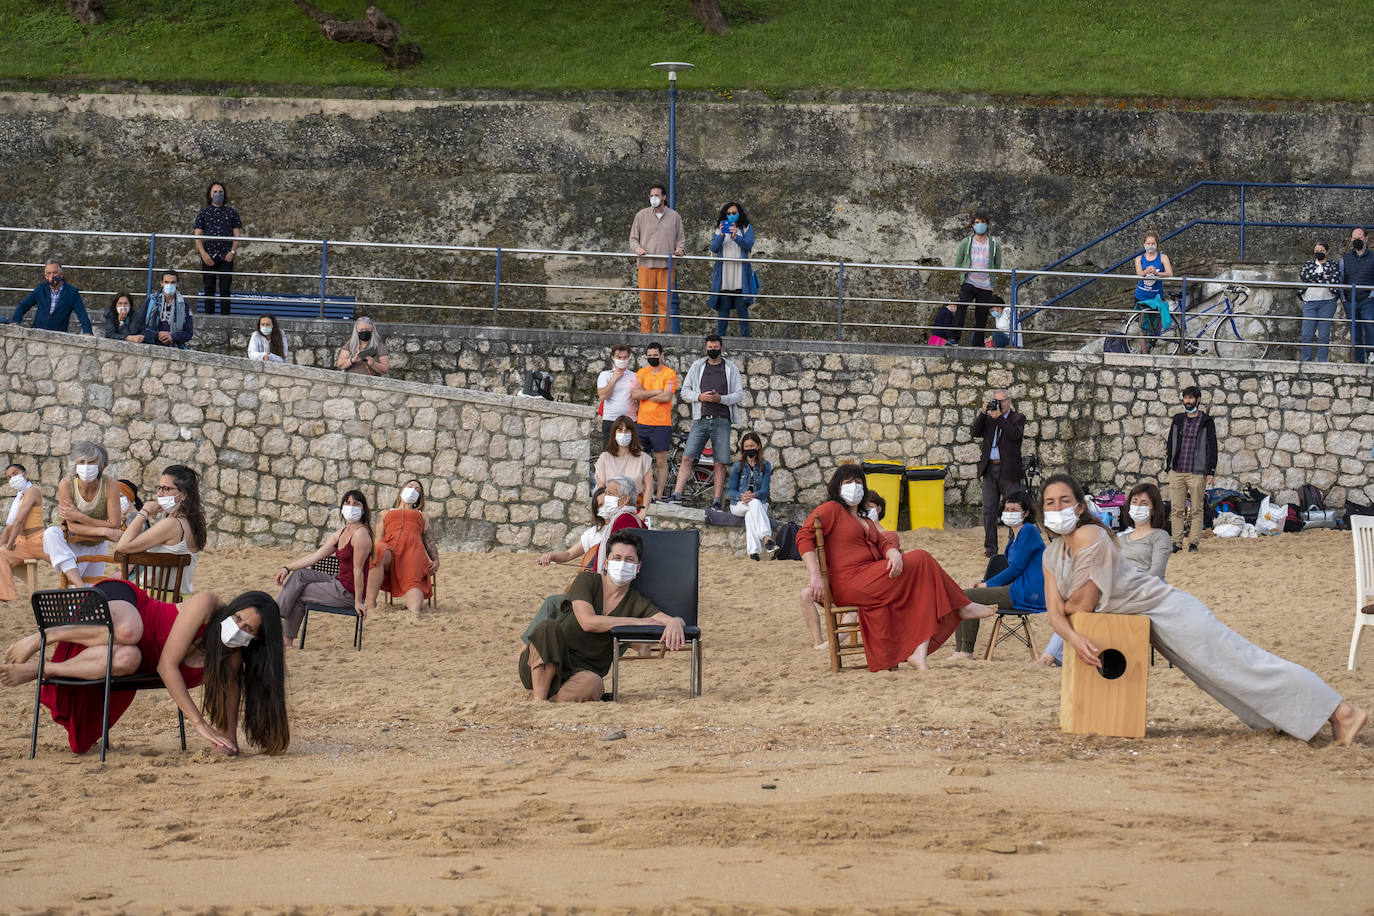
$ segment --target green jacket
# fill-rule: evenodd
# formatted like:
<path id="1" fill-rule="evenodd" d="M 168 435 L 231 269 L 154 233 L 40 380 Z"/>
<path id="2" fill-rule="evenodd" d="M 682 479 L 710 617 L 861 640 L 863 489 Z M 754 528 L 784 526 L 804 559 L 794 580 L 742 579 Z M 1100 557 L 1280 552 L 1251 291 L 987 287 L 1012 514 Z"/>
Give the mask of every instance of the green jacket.
<path id="1" fill-rule="evenodd" d="M 971 234 L 958 243 L 954 267 L 966 269 L 971 268 L 971 246 L 973 235 Z M 990 248 L 989 252 L 990 268 L 995 269 L 1001 269 L 1003 265 L 1002 256 L 1002 246 L 999 239 L 995 237 L 990 237 Z M 961 283 L 967 282 L 967 271 L 960 278 Z M 992 276 L 992 282 L 995 287 L 997 276 Z"/>

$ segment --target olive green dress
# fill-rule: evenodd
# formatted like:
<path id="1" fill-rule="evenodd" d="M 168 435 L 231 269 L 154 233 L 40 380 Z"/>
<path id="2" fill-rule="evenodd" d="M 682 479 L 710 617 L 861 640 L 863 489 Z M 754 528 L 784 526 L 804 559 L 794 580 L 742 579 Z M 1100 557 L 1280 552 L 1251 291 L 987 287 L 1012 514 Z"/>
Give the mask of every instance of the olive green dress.
<path id="1" fill-rule="evenodd" d="M 613 658 L 612 638 L 609 633 L 590 633 L 583 630 L 572 608 L 573 601 L 580 600 L 591 604 L 596 614 L 630 618 L 650 618 L 659 611 L 650 601 L 631 587 L 617 606 L 607 613 L 603 607 L 602 575 L 592 572 L 583 572 L 577 576 L 566 594 L 556 617 L 539 622 L 529 635 L 529 642 L 546 662 L 554 666 L 555 673 L 550 689 L 551 696 L 574 674 L 581 671 L 590 671 L 604 678 L 609 671 Z M 526 689 L 533 689 L 527 651 L 520 655 L 518 665 L 520 678 Z"/>

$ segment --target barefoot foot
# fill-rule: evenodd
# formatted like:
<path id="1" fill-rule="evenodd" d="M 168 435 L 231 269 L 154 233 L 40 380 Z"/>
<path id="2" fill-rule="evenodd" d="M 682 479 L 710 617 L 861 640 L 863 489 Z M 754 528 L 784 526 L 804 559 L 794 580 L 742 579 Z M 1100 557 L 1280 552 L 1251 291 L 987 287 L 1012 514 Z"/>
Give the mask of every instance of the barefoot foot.
<path id="1" fill-rule="evenodd" d="M 10 664 L 16 664 L 26 662 L 36 654 L 41 646 L 41 638 L 39 634 L 34 633 L 17 641 L 7 648 L 3 657 L 3 661 Z"/>
<path id="2" fill-rule="evenodd" d="M 927 660 L 928 648 L 928 641 L 919 645 L 913 653 L 909 656 L 907 661 L 913 665 L 919 670 L 929 670 L 929 665 Z"/>
<path id="3" fill-rule="evenodd" d="M 956 651 L 950 656 L 950 660 L 973 660 L 975 656 L 970 652 Z"/>
<path id="4" fill-rule="evenodd" d="M 1044 668 L 1053 667 L 1057 664 L 1057 660 L 1052 655 L 1045 653 L 1038 657 L 1031 665 Z"/>
<path id="5" fill-rule="evenodd" d="M 1335 742 L 1343 746 L 1351 746 L 1355 739 L 1368 720 L 1368 711 L 1343 700 L 1330 718 Z"/>
<path id="6" fill-rule="evenodd" d="M 26 661 L 21 663 L 0 665 L 0 684 L 7 686 L 16 686 L 36 680 L 38 675 L 38 663 L 34 661 Z"/>
<path id="7" fill-rule="evenodd" d="M 996 608 L 981 604 L 975 603 L 970 603 L 959 609 L 959 615 L 961 619 L 980 619 L 993 616 L 997 613 Z"/>

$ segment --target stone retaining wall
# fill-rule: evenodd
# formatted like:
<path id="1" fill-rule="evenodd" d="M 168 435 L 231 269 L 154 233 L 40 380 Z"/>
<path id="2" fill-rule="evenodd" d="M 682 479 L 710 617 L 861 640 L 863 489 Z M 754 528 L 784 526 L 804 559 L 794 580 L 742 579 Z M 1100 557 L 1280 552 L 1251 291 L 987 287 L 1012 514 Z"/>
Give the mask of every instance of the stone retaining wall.
<path id="1" fill-rule="evenodd" d="M 8 379 L 0 400 L 0 457 L 24 463 L 50 497 L 61 474 L 68 473 L 71 442 L 87 438 L 104 444 L 118 473 L 148 490 L 168 463 L 185 463 L 199 470 L 212 545 L 251 543 L 305 549 L 317 546 L 328 526 L 341 524 L 336 509 L 343 489 L 361 487 L 376 508 L 393 505 L 400 485 L 413 476 L 425 483 L 429 512 L 442 546 L 449 549 L 535 549 L 565 543 L 571 531 L 586 524 L 586 475 L 593 431 L 600 438 L 594 413 L 590 408 L 389 379 L 372 379 L 294 365 L 266 365 L 204 352 L 174 350 L 2 326 L 0 354 Z"/>

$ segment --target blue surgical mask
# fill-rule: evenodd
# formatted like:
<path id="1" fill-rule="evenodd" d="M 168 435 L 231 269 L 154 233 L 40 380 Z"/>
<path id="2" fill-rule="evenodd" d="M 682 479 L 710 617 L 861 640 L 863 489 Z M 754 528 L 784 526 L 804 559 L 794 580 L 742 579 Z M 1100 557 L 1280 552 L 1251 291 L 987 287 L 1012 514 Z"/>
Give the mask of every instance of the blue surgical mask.
<path id="1" fill-rule="evenodd" d="M 986 234 L 988 230 L 988 225 L 984 222 L 976 222 L 973 228 L 975 234 L 980 235 Z"/>
<path id="2" fill-rule="evenodd" d="M 1198 411 L 1200 405 L 1195 405 L 1190 407 L 1185 404 L 1185 412 L 1191 415 Z"/>
<path id="3" fill-rule="evenodd" d="M 168 283 L 163 285 L 162 292 L 167 296 L 173 296 L 177 293 L 177 288 L 175 284 Z"/>
<path id="4" fill-rule="evenodd" d="M 215 191 L 211 197 L 212 203 L 217 206 L 222 205 L 225 201 L 225 195 L 223 191 Z"/>
<path id="5" fill-rule="evenodd" d="M 733 224 L 737 223 L 739 217 L 739 213 L 731 213 L 727 214 L 726 218 L 729 223 Z"/>

